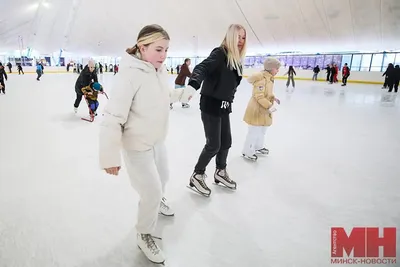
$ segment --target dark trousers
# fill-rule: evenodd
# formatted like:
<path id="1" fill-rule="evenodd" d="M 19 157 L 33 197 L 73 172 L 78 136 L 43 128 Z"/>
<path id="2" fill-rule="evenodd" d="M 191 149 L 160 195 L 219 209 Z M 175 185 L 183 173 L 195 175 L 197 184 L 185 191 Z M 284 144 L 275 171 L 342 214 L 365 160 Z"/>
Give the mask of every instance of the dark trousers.
<path id="1" fill-rule="evenodd" d="M 398 92 L 398 88 L 399 86 L 400 80 L 396 80 L 394 84 L 395 92 L 397 93 Z"/>
<path id="2" fill-rule="evenodd" d="M 38 76 L 37 77 L 38 82 L 39 81 L 41 76 L 42 76 L 42 71 L 38 70 L 36 72 Z"/>
<path id="3" fill-rule="evenodd" d="M 5 85 L 4 80 L 0 80 L 0 84 L 4 87 L 0 90 L 5 94 Z"/>
<path id="4" fill-rule="evenodd" d="M 18 70 L 20 76 L 21 72 L 23 73 L 21 74 L 24 74 L 23 70 L 19 69 Z"/>
<path id="5" fill-rule="evenodd" d="M 225 169 L 227 165 L 227 159 L 228 153 L 232 143 L 230 122 L 229 113 L 224 114 L 219 117 L 215 116 L 202 112 L 201 114 L 201 118 L 203 122 L 205 135 L 206 139 L 206 143 L 202 151 L 194 170 L 195 172 L 200 174 L 204 174 L 207 166 L 213 157 L 216 156 L 216 169 Z"/>
<path id="6" fill-rule="evenodd" d="M 347 84 L 347 80 L 349 76 L 350 75 L 345 75 L 344 77 L 343 75 L 342 82 L 345 86 Z"/>
<path id="7" fill-rule="evenodd" d="M 398 91 L 399 81 L 390 80 L 389 79 L 387 84 L 389 88 L 388 92 L 392 92 L 393 90 L 394 87 L 395 89 L 396 94 Z"/>
<path id="8" fill-rule="evenodd" d="M 78 108 L 82 99 L 83 95 L 83 93 L 79 91 L 79 90 L 75 88 L 76 94 L 76 99 L 74 105 L 75 108 Z"/>

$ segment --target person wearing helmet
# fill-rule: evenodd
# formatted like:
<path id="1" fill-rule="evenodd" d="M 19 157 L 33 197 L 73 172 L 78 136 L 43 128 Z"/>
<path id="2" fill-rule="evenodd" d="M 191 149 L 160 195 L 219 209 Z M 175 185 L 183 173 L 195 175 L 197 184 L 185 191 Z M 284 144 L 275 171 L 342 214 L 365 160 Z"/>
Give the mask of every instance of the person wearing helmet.
<path id="1" fill-rule="evenodd" d="M 90 110 L 90 114 L 97 115 L 97 113 L 96 112 L 99 106 L 98 97 L 99 92 L 103 92 L 103 88 L 102 85 L 97 82 L 92 82 L 87 86 L 82 88 L 81 90 L 87 101 L 89 110 Z"/>

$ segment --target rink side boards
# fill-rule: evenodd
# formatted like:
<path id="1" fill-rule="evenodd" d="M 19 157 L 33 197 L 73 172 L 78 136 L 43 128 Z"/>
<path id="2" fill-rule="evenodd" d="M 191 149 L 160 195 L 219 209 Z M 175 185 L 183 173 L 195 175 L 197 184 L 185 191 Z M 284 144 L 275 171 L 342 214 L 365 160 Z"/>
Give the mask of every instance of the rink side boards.
<path id="1" fill-rule="evenodd" d="M 383 80 L 382 82 L 372 81 L 352 80 L 348 80 L 348 83 L 352 83 L 369 84 L 383 84 Z M 56 70 L 52 70 L 48 69 L 49 70 L 45 70 L 45 74 L 63 74 L 72 73 L 73 75 L 73 72 L 61 71 Z M 309 81 L 313 81 L 311 80 L 313 79 L 309 78 L 296 77 L 295 80 L 300 80 Z M 287 80 L 287 77 L 285 76 L 276 76 L 275 79 L 283 80 Z M 25 74 L 36 74 L 36 72 L 34 71 L 26 71 Z M 8 73 L 7 71 L 7 75 L 13 75 L 18 74 L 18 72 Z M 319 82 L 326 82 L 326 80 L 324 79 L 318 79 Z M 242 77 L 246 78 L 249 76 L 245 75 Z M 112 72 L 108 72 L 106 73 L 113 74 L 113 72 Z M 175 75 L 177 74 L 172 74 L 168 73 L 171 75 Z"/>

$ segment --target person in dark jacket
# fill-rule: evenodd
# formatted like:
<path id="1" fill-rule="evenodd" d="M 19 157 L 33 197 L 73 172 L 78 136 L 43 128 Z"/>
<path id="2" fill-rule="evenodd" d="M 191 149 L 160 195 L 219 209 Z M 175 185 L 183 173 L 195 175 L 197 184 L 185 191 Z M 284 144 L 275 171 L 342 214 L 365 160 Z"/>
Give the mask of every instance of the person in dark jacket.
<path id="1" fill-rule="evenodd" d="M 295 84 L 294 77 L 295 76 L 297 75 L 295 70 L 294 70 L 293 66 L 289 66 L 289 67 L 288 71 L 284 74 L 284 76 L 288 75 L 288 79 L 286 85 L 287 89 L 288 88 L 290 84 L 290 80 L 292 83 L 292 87 L 295 88 Z"/>
<path id="2" fill-rule="evenodd" d="M 398 91 L 398 89 L 400 81 L 400 66 L 398 65 L 396 65 L 394 69 L 394 85 L 395 93 L 399 92 Z"/>
<path id="3" fill-rule="evenodd" d="M 387 68 L 385 72 L 384 72 L 382 76 L 385 76 L 385 80 L 384 87 L 381 89 L 387 89 L 385 88 L 389 87 L 389 91 L 390 93 L 393 89 L 395 79 L 394 72 L 394 65 L 391 63 L 389 63 Z"/>
<path id="4" fill-rule="evenodd" d="M 313 76 L 312 80 L 315 81 L 317 81 L 318 77 L 318 75 L 320 71 L 319 65 L 315 66 L 317 67 L 314 67 L 313 72 L 314 73 Z"/>
<path id="5" fill-rule="evenodd" d="M 190 73 L 189 67 L 191 63 L 191 60 L 188 58 L 186 58 L 180 69 L 179 73 L 175 80 L 175 89 L 184 88 L 185 86 L 186 78 L 191 76 L 191 71 Z M 182 101 L 182 108 L 188 108 L 191 106 L 187 103 L 183 103 Z M 170 105 L 170 109 L 174 108 L 173 107 L 171 102 Z"/>
<path id="6" fill-rule="evenodd" d="M 12 73 L 12 65 L 10 61 L 9 63 L 8 61 L 7 66 L 9 69 L 9 73 Z"/>
<path id="7" fill-rule="evenodd" d="M 92 82 L 98 82 L 98 78 L 96 73 L 95 70 L 95 62 L 91 59 L 80 74 L 77 80 L 75 85 L 76 99 L 74 105 L 74 109 L 75 113 L 76 113 L 80 103 L 82 99 L 83 94 L 81 90 L 84 87 L 88 86 Z"/>
<path id="8" fill-rule="evenodd" d="M 21 64 L 19 64 L 21 63 L 17 64 L 17 68 L 20 76 L 21 73 L 21 71 L 24 76 L 24 72 Z"/>
<path id="9" fill-rule="evenodd" d="M 232 189 L 236 189 L 236 182 L 231 180 L 226 170 L 228 153 L 232 142 L 230 120 L 231 106 L 238 86 L 242 79 L 242 62 L 245 55 L 246 47 L 246 31 L 242 25 L 232 24 L 229 28 L 224 40 L 220 47 L 214 48 L 209 56 L 194 68 L 192 75 L 189 81 L 188 89 L 198 90 L 202 84 L 200 103 L 201 117 L 203 123 L 206 139 L 206 143 L 200 155 L 189 183 L 190 187 L 205 196 L 210 196 L 211 192 L 205 182 L 205 176 L 206 167 L 214 156 L 216 156 L 216 169 L 214 175 L 214 181 Z"/>
<path id="10" fill-rule="evenodd" d="M 326 71 L 327 76 L 326 81 L 330 82 L 331 78 L 332 70 L 332 65 L 330 64 L 328 65 L 327 65 L 326 69 L 327 73 Z"/>
<path id="11" fill-rule="evenodd" d="M 8 77 L 5 71 L 4 67 L 0 61 L 0 92 L 4 92 L 2 93 L 5 94 L 5 86 L 4 79 L 7 80 L 8 78 Z"/>

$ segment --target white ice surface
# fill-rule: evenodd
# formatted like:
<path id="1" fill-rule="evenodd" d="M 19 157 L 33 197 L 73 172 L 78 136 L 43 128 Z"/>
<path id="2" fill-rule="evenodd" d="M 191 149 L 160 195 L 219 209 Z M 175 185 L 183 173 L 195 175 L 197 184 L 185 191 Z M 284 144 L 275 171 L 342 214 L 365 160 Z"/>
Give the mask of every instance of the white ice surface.
<path id="1" fill-rule="evenodd" d="M 215 165 L 213 160 L 207 170 L 209 185 L 213 191 L 211 198 L 204 198 L 187 189 L 188 180 L 205 141 L 198 107 L 199 95 L 194 98 L 189 109 L 182 109 L 178 103 L 172 111 L 168 141 L 171 180 L 166 195 L 176 212 L 174 219 L 160 217 L 157 235 L 164 237 L 160 244 L 168 257 L 167 266 L 178 267 L 317 267 L 330 266 L 330 227 L 341 226 L 349 229 L 355 226 L 400 226 L 400 97 L 394 106 L 382 105 L 380 86 L 351 84 L 341 93 L 341 87 L 320 82 L 297 82 L 297 89 L 290 95 L 285 92 L 284 80 L 276 80 L 275 91 L 282 102 L 274 116 L 274 124 L 267 131 L 267 146 L 272 154 L 254 163 L 246 161 L 240 156 L 247 129 L 242 119 L 251 91 L 249 84 L 244 80 L 238 89 L 231 118 L 233 145 L 229 155 L 228 170 L 231 176 L 239 184 L 236 193 L 211 184 Z M 87 113 L 85 102 L 81 103 L 78 116 L 73 113 L 75 74 L 45 74 L 38 83 L 33 75 L 10 75 L 7 84 L 7 95 L 0 95 L 0 267 L 132 267 L 155 266 L 148 262 L 136 246 L 135 226 L 138 196 L 131 186 L 124 168 L 118 177 L 108 176 L 99 169 L 97 148 L 98 126 L 101 120 L 101 111 L 107 100 L 100 95 L 100 114 L 92 124 L 79 119 Z M 111 96 L 114 75 L 100 75 L 100 81 Z"/>

